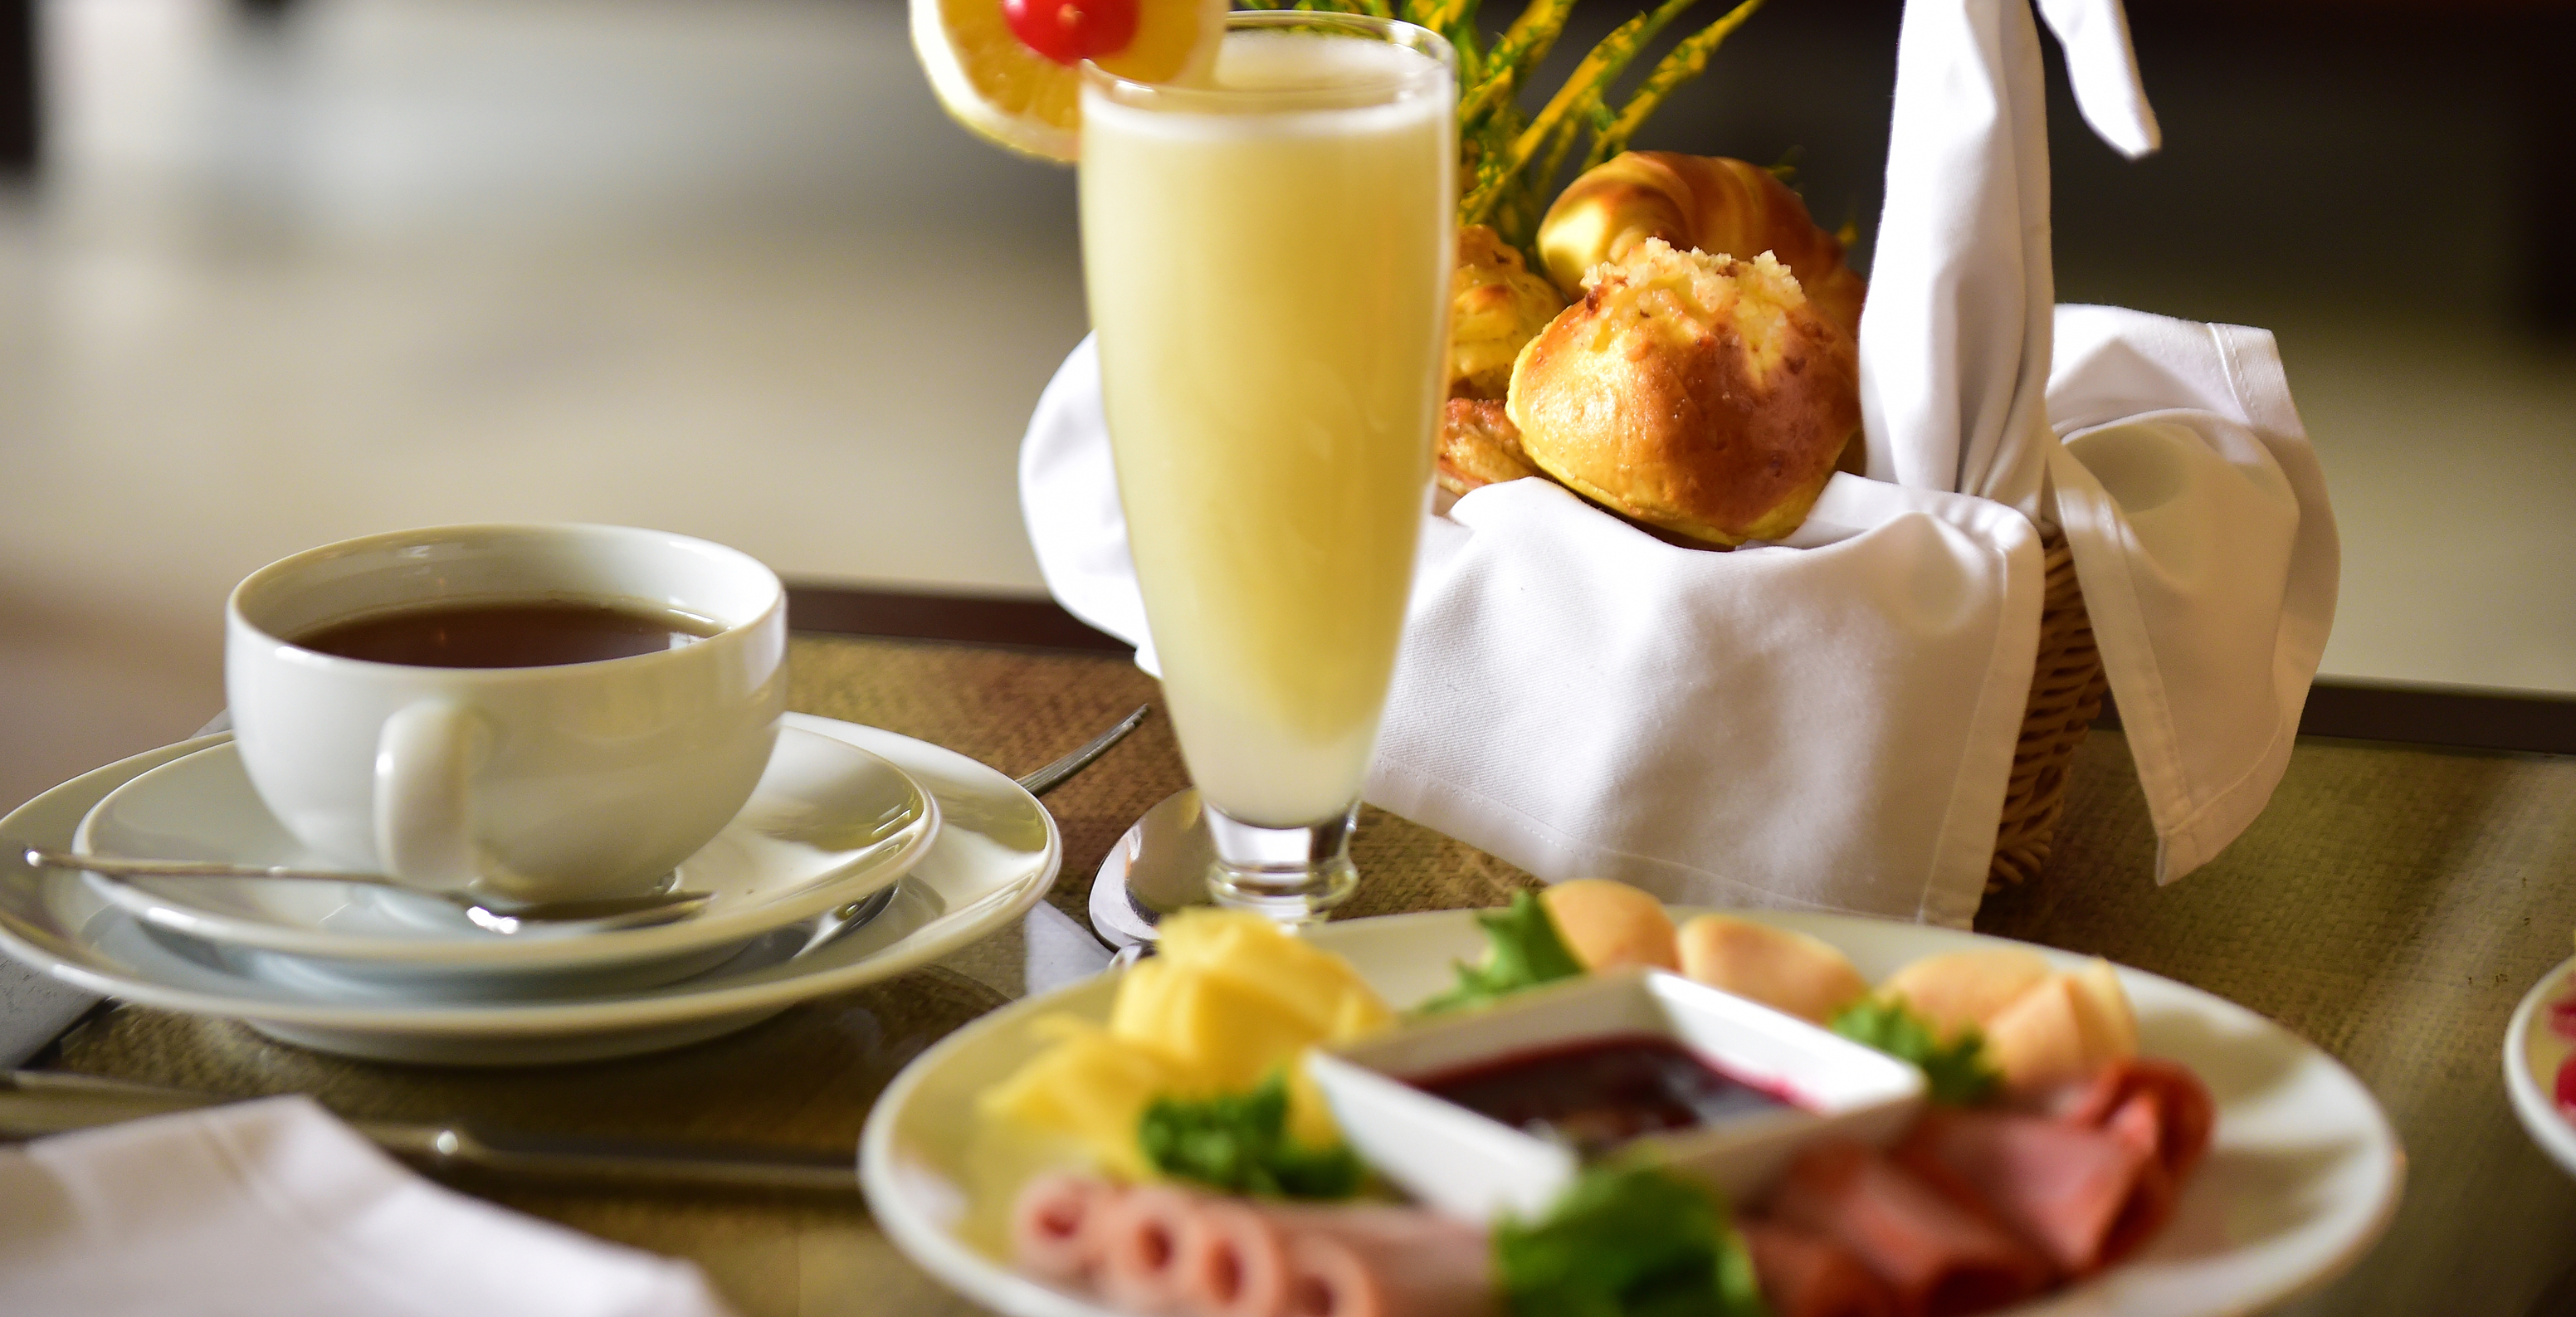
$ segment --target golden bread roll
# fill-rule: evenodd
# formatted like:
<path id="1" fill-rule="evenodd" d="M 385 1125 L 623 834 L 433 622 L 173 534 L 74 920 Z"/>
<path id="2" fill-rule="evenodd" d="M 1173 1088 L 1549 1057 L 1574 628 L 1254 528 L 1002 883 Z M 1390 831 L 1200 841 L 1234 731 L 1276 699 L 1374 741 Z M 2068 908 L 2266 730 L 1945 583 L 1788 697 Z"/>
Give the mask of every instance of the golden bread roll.
<path id="1" fill-rule="evenodd" d="M 2007 947 L 1938 954 L 1912 962 L 1880 985 L 1884 994 L 1901 1000 L 1945 1039 L 1955 1037 L 1964 1026 L 1980 1027 L 2012 1002 L 2054 973 L 2049 962 L 2035 953 Z"/>
<path id="2" fill-rule="evenodd" d="M 1587 498 L 1625 516 L 1697 541 L 1722 545 L 1785 537 L 1803 521 L 1860 421 L 1856 344 L 1849 334 L 1809 306 L 1795 277 L 1767 253 L 1741 260 L 1683 251 L 1649 237 L 1619 262 L 1597 266 L 1584 280 L 1585 295 L 1522 349 L 1512 371 L 1507 411 L 1531 463 Z"/>
<path id="3" fill-rule="evenodd" d="M 1597 971 L 1631 965 L 1676 970 L 1679 966 L 1674 925 L 1658 899 L 1641 889 L 1607 879 L 1579 879 L 1557 883 L 1541 892 L 1541 900 L 1571 952 L 1588 970 Z"/>
<path id="4" fill-rule="evenodd" d="M 1449 396 L 1498 400 L 1504 396 L 1515 356 L 1565 305 L 1565 298 L 1545 279 L 1527 270 L 1521 253 L 1505 243 L 1493 228 L 1474 224 L 1458 231 L 1457 262 L 1453 268 Z"/>
<path id="5" fill-rule="evenodd" d="M 1799 196 L 1769 171 L 1739 160 L 1658 152 L 1627 152 L 1582 174 L 1559 196 L 1540 225 L 1537 250 L 1549 279 L 1571 298 L 1593 265 L 1622 259 L 1645 238 L 1658 238 L 1678 249 L 1744 257 L 1767 250 L 1794 272 L 1816 309 L 1856 338 L 1866 284 L 1846 265 L 1842 243 L 1813 222 Z"/>
<path id="6" fill-rule="evenodd" d="M 1840 949 L 1812 936 L 1736 917 L 1715 914 L 1697 916 L 1683 924 L 1677 935 L 1683 973 L 1694 980 L 1820 1024 L 1828 1024 L 1836 1012 L 1868 993 L 1868 984 Z"/>
<path id="7" fill-rule="evenodd" d="M 1442 428 L 1439 439 L 1435 477 L 1440 487 L 1460 496 L 1482 486 L 1541 474 L 1528 461 L 1521 448 L 1517 428 L 1511 424 L 1502 401 L 1453 397 L 1446 402 Z"/>

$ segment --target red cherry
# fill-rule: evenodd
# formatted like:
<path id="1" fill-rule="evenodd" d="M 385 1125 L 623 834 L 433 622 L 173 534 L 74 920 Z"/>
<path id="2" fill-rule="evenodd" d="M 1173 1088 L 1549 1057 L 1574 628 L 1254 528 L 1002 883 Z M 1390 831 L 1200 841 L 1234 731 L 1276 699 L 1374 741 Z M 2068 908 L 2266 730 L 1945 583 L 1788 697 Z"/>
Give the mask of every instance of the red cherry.
<path id="1" fill-rule="evenodd" d="M 1137 0 L 1003 0 L 1002 8 L 1008 26 L 1024 45 L 1047 59 L 1068 67 L 1090 58 L 1113 55 L 1127 48 L 1134 38 L 1138 20 Z"/>
<path id="2" fill-rule="evenodd" d="M 2572 1120 L 2576 1120 L 2576 1055 L 2572 1055 L 2562 1063 L 2555 1076 L 2554 1099 L 2561 1113 L 2568 1116 Z"/>
<path id="3" fill-rule="evenodd" d="M 2552 1032 L 2562 1038 L 2576 1041 L 2576 996 L 2552 1002 L 2548 1011 L 2548 1025 Z"/>

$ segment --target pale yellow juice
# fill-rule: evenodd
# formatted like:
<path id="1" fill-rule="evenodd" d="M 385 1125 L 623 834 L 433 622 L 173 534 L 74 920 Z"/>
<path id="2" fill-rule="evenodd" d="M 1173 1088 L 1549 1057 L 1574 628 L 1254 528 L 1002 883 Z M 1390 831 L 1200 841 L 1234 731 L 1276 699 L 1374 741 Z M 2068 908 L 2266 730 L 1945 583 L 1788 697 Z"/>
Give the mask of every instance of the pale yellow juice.
<path id="1" fill-rule="evenodd" d="M 1086 276 L 1125 518 L 1171 713 L 1194 781 L 1210 802 L 1243 821 L 1285 827 L 1336 816 L 1359 794 L 1397 651 L 1441 405 L 1454 194 L 1450 75 L 1438 61 L 1396 44 L 1303 34 L 1235 32 L 1227 37 L 1214 74 L 1217 88 L 1312 89 L 1287 112 L 1245 113 L 1183 95 L 1138 106 L 1086 89 L 1080 187 Z"/>

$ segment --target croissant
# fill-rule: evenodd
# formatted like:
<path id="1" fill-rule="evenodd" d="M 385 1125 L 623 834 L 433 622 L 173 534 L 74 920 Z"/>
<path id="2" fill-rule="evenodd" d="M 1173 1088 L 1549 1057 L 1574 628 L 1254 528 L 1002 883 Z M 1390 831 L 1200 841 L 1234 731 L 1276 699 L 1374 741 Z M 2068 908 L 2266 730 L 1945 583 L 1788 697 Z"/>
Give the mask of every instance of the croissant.
<path id="1" fill-rule="evenodd" d="M 1694 250 L 1746 260 L 1767 251 L 1794 274 L 1810 305 L 1856 339 L 1866 283 L 1845 265 L 1842 243 L 1813 223 L 1801 199 L 1767 170 L 1739 160 L 1661 152 L 1626 152 L 1582 174 L 1559 196 L 1541 223 L 1536 244 L 1549 279 L 1570 298 L 1578 296 L 1584 274 L 1600 262 L 1622 260 L 1644 238 L 1659 238 L 1680 251 Z"/>

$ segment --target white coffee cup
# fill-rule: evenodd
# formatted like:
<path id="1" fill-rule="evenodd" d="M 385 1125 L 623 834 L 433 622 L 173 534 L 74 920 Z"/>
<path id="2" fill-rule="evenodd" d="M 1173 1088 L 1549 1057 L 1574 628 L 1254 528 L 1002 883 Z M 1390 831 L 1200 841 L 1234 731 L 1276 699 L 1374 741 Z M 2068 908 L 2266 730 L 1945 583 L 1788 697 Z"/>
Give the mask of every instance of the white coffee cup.
<path id="1" fill-rule="evenodd" d="M 418 888 L 537 899 L 614 893 L 648 886 L 715 837 L 746 803 L 770 757 L 786 689 L 785 592 L 775 575 L 748 554 L 685 536 L 616 526 L 532 524 L 440 527 L 365 537 L 303 552 L 256 571 L 233 590 L 227 607 L 226 688 L 240 755 L 260 798 L 297 839 L 341 865 L 386 874 Z M 693 643 L 631 656 L 529 667 L 445 667 L 376 662 L 318 652 L 296 642 L 341 622 L 441 605 L 577 601 L 692 616 L 717 629 Z"/>

